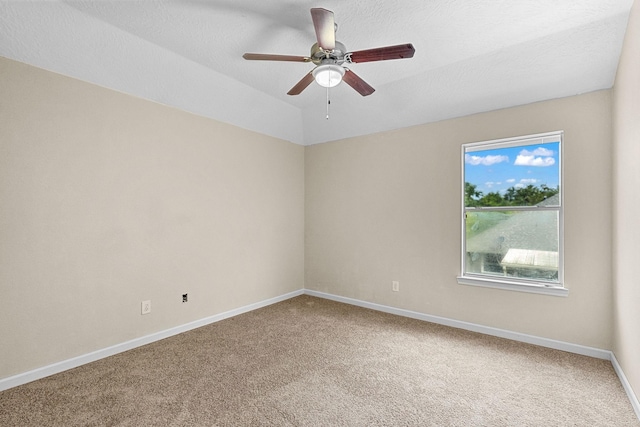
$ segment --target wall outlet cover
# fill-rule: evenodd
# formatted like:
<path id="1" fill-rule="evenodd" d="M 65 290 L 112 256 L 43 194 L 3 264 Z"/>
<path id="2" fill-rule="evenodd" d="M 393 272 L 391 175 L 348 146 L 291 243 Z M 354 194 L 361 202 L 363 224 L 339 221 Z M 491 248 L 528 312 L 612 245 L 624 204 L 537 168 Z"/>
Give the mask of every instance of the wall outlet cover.
<path id="1" fill-rule="evenodd" d="M 147 314 L 151 312 L 151 301 L 149 300 L 145 300 L 147 301 L 142 301 L 141 306 L 141 313 L 142 315 Z"/>

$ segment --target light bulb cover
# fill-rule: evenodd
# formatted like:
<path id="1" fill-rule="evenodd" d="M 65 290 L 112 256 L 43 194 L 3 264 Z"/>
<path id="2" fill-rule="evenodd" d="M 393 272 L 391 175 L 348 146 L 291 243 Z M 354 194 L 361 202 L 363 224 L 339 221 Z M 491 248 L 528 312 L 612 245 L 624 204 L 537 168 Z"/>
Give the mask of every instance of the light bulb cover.
<path id="1" fill-rule="evenodd" d="M 325 65 L 320 65 L 313 70 L 312 74 L 319 85 L 325 87 L 333 87 L 337 85 L 341 82 L 344 75 L 345 71 L 344 67 L 338 65 L 332 64 L 323 64 Z"/>

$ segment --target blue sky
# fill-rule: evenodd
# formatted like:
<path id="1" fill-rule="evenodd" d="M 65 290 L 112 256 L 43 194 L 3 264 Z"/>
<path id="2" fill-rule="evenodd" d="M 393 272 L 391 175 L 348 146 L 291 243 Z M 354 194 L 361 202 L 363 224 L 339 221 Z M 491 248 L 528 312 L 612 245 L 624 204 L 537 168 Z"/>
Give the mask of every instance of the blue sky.
<path id="1" fill-rule="evenodd" d="M 559 185 L 559 142 L 552 143 L 477 151 L 465 154 L 465 181 L 477 186 L 477 190 L 486 194 L 490 192 L 498 192 L 502 193 L 509 187 L 520 187 L 530 185 L 539 186 L 545 183 L 548 187 L 555 188 Z"/>

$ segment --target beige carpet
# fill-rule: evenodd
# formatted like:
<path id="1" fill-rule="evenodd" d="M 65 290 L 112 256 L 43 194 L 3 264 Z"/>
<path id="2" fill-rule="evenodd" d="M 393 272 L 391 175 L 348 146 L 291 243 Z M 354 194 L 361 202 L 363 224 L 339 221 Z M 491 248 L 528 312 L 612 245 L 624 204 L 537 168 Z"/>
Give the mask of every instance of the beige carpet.
<path id="1" fill-rule="evenodd" d="M 0 393 L 0 426 L 378 426 L 640 426 L 610 362 L 529 345 L 368 310 L 308 296 L 303 296 L 232 318 Z"/>

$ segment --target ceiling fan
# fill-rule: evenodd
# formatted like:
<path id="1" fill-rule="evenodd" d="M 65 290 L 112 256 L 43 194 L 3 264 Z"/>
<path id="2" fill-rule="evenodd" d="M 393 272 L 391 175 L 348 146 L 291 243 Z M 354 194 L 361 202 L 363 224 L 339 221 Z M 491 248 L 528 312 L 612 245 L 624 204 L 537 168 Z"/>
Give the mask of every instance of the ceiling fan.
<path id="1" fill-rule="evenodd" d="M 369 62 L 396 59 L 412 58 L 416 50 L 411 43 L 370 49 L 352 52 L 347 52 L 346 47 L 335 39 L 337 24 L 335 24 L 333 12 L 322 8 L 311 8 L 311 14 L 316 34 L 317 42 L 311 48 L 310 57 L 287 55 L 244 53 L 243 58 L 249 60 L 260 60 L 302 62 L 312 62 L 317 66 L 306 75 L 294 86 L 289 90 L 288 95 L 298 95 L 315 80 L 319 84 L 324 87 L 334 87 L 343 80 L 364 97 L 371 94 L 376 90 L 343 64 Z"/>

